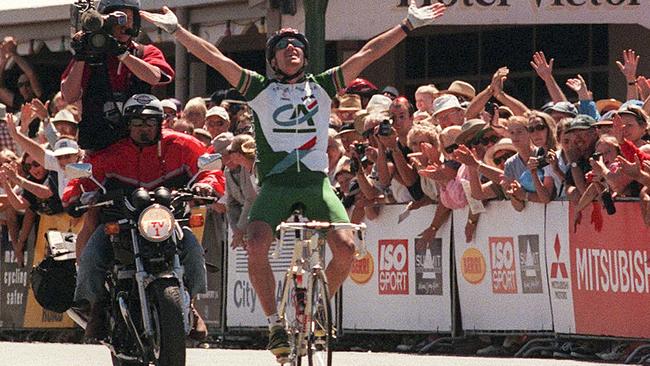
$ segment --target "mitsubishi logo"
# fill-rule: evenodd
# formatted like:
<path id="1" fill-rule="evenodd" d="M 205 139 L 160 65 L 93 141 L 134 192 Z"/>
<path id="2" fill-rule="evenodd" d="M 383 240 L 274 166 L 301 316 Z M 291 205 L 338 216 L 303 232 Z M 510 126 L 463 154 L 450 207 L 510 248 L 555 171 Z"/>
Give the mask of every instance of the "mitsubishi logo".
<path id="1" fill-rule="evenodd" d="M 568 279 L 568 274 L 565 263 L 560 261 L 560 251 L 561 247 L 558 234 L 556 234 L 555 242 L 553 248 L 555 253 L 556 261 L 551 264 L 551 278 L 558 279 L 558 271 L 560 278 Z"/>

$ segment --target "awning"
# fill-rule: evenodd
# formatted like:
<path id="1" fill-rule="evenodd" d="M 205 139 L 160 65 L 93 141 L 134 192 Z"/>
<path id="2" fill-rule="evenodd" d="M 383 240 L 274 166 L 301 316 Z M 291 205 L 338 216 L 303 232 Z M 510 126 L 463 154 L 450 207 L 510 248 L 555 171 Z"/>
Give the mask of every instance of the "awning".
<path id="1" fill-rule="evenodd" d="M 36 52 L 45 46 L 52 51 L 60 51 L 69 50 L 70 44 L 70 6 L 76 0 L 46 0 L 12 1 L 0 0 L 0 37 L 10 35 L 16 37 L 18 44 L 18 51 L 21 55 Z M 197 8 L 190 17 L 192 23 L 200 24 L 199 35 L 216 45 L 226 32 L 228 20 L 230 23 L 230 31 L 232 35 L 241 34 L 254 25 L 262 29 L 260 20 L 265 12 L 260 6 L 263 1 L 257 0 L 142 0 L 142 9 L 157 11 L 165 5 L 172 8 L 183 7 Z M 170 36 L 149 24 L 143 24 L 143 30 L 154 43 L 163 42 L 172 40 Z"/>

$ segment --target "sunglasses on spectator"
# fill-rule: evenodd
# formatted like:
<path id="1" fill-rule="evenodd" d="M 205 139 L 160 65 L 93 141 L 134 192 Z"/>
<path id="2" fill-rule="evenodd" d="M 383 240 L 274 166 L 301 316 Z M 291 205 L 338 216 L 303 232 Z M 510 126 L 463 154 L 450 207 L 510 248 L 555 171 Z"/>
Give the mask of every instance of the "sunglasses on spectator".
<path id="1" fill-rule="evenodd" d="M 533 133 L 535 131 L 542 131 L 546 130 L 547 126 L 544 124 L 536 124 L 538 125 L 526 127 L 529 133 Z"/>
<path id="2" fill-rule="evenodd" d="M 208 126 L 224 126 L 226 123 L 226 121 L 222 120 L 219 120 L 215 121 L 207 121 L 204 123 Z"/>
<path id="3" fill-rule="evenodd" d="M 444 150 L 449 154 L 453 153 L 459 146 L 458 144 L 454 143 L 450 145 L 445 147 Z"/>
<path id="4" fill-rule="evenodd" d="M 134 118 L 129 121 L 129 126 L 137 128 L 142 127 L 146 125 L 148 127 L 153 127 L 157 125 L 159 121 L 155 118 L 150 118 L 144 119 L 138 118 Z"/>
<path id="5" fill-rule="evenodd" d="M 165 119 L 173 119 L 177 116 L 176 115 L 175 113 L 165 113 Z"/>
<path id="6" fill-rule="evenodd" d="M 29 86 L 30 84 L 30 82 L 29 81 L 25 81 L 23 82 L 19 82 L 16 84 L 18 88 L 25 86 Z"/>
<path id="7" fill-rule="evenodd" d="M 505 153 L 498 157 L 494 156 L 493 160 L 496 166 L 504 162 L 515 154 L 514 152 L 507 152 L 509 153 Z"/>
<path id="8" fill-rule="evenodd" d="M 300 40 L 293 38 L 283 38 L 276 44 L 275 49 L 278 50 L 286 49 L 290 43 L 293 47 L 304 49 L 305 47 L 304 42 L 303 44 Z"/>
<path id="9" fill-rule="evenodd" d="M 494 136 L 484 137 L 483 137 L 479 139 L 475 139 L 470 142 L 470 146 L 476 146 L 480 144 L 484 146 L 486 146 L 490 144 L 494 144 L 498 142 L 500 138 L 497 136 L 492 135 Z"/>
<path id="10" fill-rule="evenodd" d="M 24 171 L 27 171 L 32 168 L 37 168 L 41 166 L 37 161 L 34 160 L 30 162 L 24 162 L 22 165 Z"/>

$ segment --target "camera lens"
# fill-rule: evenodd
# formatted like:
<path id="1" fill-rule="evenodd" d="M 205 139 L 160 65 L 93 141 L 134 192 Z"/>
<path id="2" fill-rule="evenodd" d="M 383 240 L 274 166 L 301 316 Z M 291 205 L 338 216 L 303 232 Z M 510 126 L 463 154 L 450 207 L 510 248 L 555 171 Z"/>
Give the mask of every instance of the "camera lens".
<path id="1" fill-rule="evenodd" d="M 101 49 L 105 47 L 106 43 L 106 38 L 103 34 L 97 33 L 98 34 L 93 34 L 90 38 L 90 43 L 94 49 Z"/>

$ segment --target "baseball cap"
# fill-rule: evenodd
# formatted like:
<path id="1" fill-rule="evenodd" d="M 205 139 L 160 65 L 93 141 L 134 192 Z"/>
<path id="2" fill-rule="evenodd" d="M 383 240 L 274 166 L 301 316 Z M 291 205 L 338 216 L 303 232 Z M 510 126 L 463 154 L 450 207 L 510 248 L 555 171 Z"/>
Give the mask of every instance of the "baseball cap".
<path id="1" fill-rule="evenodd" d="M 393 86 L 389 86 L 391 85 L 384 87 L 382 91 L 382 94 L 385 93 L 389 94 L 395 98 L 399 96 L 399 91 Z"/>
<path id="2" fill-rule="evenodd" d="M 163 108 L 169 108 L 175 111 L 176 112 L 178 112 L 177 105 L 170 99 L 165 99 L 161 101 L 161 103 Z"/>
<path id="3" fill-rule="evenodd" d="M 449 94 L 444 94 L 434 100 L 433 105 L 433 117 L 440 113 L 447 110 L 456 108 L 461 110 L 461 106 L 456 96 Z"/>
<path id="4" fill-rule="evenodd" d="M 56 157 L 73 154 L 77 154 L 79 151 L 79 147 L 76 141 L 69 139 L 65 138 L 57 141 L 54 146 L 54 150 L 53 155 Z"/>
<path id="5" fill-rule="evenodd" d="M 223 154 L 223 153 L 233 140 L 234 136 L 231 132 L 223 132 L 215 137 L 212 141 L 212 145 L 216 153 L 220 153 Z"/>
<path id="6" fill-rule="evenodd" d="M 205 137 L 211 140 L 212 138 L 212 136 L 209 131 L 206 130 L 202 128 L 195 128 L 192 133 L 193 133 L 194 136 L 198 136 L 197 135 Z"/>
<path id="7" fill-rule="evenodd" d="M 79 124 L 78 123 L 75 119 L 73 113 L 66 109 L 63 109 L 58 112 L 55 115 L 52 120 L 53 123 L 60 122 L 66 122 L 75 124 Z"/>
<path id="8" fill-rule="evenodd" d="M 212 116 L 217 116 L 221 118 L 226 121 L 230 122 L 230 118 L 228 113 L 225 109 L 225 108 L 218 106 L 214 106 L 208 110 L 205 117 L 206 119 Z"/>
<path id="9" fill-rule="evenodd" d="M 592 128 L 596 122 L 595 119 L 588 115 L 581 114 L 574 117 L 566 131 L 567 132 L 575 130 L 584 130 Z"/>
<path id="10" fill-rule="evenodd" d="M 573 116 L 577 116 L 578 115 L 578 111 L 576 107 L 571 103 L 566 101 L 563 101 L 555 103 L 550 107 L 549 106 L 547 114 L 548 113 L 552 111 L 569 114 Z"/>

